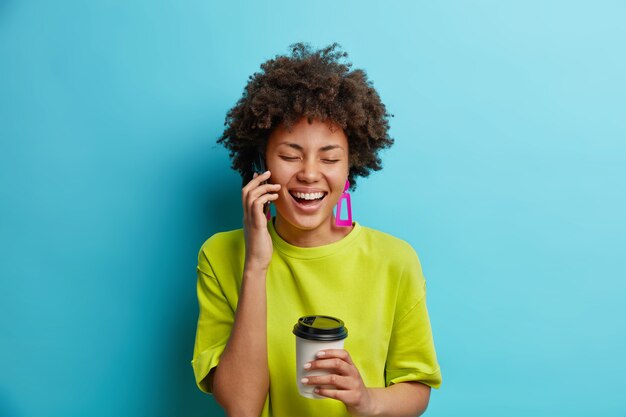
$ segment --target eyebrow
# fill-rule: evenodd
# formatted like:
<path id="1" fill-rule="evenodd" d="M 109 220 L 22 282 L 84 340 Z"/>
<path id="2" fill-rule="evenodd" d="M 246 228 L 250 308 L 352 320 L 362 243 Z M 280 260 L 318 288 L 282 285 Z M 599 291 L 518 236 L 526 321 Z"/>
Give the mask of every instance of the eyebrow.
<path id="1" fill-rule="evenodd" d="M 339 145 L 333 144 L 335 145 L 327 145 L 320 148 L 319 147 L 319 151 L 323 152 L 335 149 L 342 149 L 343 151 L 343 147 Z M 279 144 L 281 145 L 285 145 L 297 150 L 302 151 L 303 151 L 303 147 L 299 144 L 286 142 L 283 142 Z"/>

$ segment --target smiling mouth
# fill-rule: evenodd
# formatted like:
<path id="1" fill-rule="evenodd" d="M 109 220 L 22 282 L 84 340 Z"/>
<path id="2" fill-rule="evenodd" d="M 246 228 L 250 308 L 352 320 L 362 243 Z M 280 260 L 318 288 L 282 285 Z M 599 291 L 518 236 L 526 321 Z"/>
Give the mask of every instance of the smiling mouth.
<path id="1" fill-rule="evenodd" d="M 295 201 L 299 204 L 303 206 L 312 206 L 322 201 L 326 197 L 327 193 L 325 192 L 306 193 L 296 192 L 290 192 L 290 194 Z"/>

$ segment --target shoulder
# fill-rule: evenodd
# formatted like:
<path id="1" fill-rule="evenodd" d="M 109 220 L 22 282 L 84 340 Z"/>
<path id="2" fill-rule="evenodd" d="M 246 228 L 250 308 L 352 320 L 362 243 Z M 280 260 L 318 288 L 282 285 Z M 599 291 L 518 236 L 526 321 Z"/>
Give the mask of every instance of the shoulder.
<path id="1" fill-rule="evenodd" d="M 360 226 L 362 227 L 363 242 L 379 253 L 393 258 L 408 259 L 417 259 L 417 254 L 411 245 L 404 240 L 384 232 L 364 226 Z"/>
<path id="2" fill-rule="evenodd" d="M 369 228 L 363 226 L 363 241 L 367 248 L 364 252 L 368 254 L 372 261 L 389 272 L 389 276 L 396 277 L 407 284 L 410 283 L 421 285 L 424 281 L 421 264 L 418 255 L 412 246 L 408 242 L 404 240 L 384 232 Z"/>
<path id="3" fill-rule="evenodd" d="M 245 247 L 243 228 L 234 230 L 216 233 L 206 240 L 201 247 L 199 253 L 199 258 L 212 258 L 226 256 L 230 254 L 236 253 L 240 250 Z"/>
<path id="4" fill-rule="evenodd" d="M 374 263 L 381 276 L 385 276 L 389 284 L 397 287 L 399 299 L 406 300 L 411 307 L 418 300 L 422 298 L 425 292 L 425 281 L 418 255 L 412 246 L 406 241 L 384 232 L 369 228 L 363 226 L 363 240 L 369 249 L 365 252 L 369 255 L 370 262 Z M 402 308 L 409 308 L 407 305 Z"/>

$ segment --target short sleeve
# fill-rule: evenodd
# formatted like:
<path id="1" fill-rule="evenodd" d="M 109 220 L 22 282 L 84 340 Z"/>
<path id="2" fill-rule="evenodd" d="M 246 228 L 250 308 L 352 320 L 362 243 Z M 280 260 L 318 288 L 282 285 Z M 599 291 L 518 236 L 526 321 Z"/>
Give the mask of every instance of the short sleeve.
<path id="1" fill-rule="evenodd" d="M 398 301 L 399 310 L 392 330 L 385 369 L 385 380 L 386 386 L 401 382 L 416 381 L 438 389 L 441 384 L 441 375 L 436 355 L 426 301 L 426 285 L 417 256 L 413 251 L 414 259 L 405 272 L 404 280 L 401 293 L 402 300 Z"/>
<path id="2" fill-rule="evenodd" d="M 202 391 L 210 393 L 209 385 L 204 380 L 211 370 L 217 366 L 228 340 L 234 321 L 234 311 L 228 302 L 204 252 L 201 250 L 198 257 L 197 280 L 197 293 L 199 308 L 199 312 L 192 364 L 197 385 Z"/>

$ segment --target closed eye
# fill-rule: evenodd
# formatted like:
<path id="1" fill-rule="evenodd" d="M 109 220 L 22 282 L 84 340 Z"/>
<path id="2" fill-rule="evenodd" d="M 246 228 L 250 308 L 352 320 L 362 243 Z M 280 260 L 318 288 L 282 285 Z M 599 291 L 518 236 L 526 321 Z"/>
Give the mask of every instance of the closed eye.
<path id="1" fill-rule="evenodd" d="M 300 160 L 300 157 L 295 156 L 281 155 L 280 154 L 280 158 L 287 161 L 295 161 Z"/>
<path id="2" fill-rule="evenodd" d="M 329 164 L 333 164 L 338 162 L 341 160 L 335 159 L 322 159 L 322 162 Z"/>

